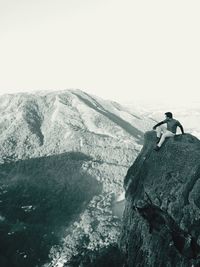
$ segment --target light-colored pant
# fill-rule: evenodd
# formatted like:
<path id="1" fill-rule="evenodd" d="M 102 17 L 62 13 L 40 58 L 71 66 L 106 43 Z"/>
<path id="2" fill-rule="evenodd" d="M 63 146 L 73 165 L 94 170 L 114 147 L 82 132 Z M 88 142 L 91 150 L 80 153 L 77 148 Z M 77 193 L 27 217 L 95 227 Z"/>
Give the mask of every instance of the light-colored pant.
<path id="1" fill-rule="evenodd" d="M 157 127 L 156 130 L 158 139 L 159 137 L 160 139 L 160 140 L 158 144 L 156 145 L 159 147 L 161 147 L 163 143 L 167 137 L 171 137 L 175 136 L 175 134 L 165 128 Z"/>

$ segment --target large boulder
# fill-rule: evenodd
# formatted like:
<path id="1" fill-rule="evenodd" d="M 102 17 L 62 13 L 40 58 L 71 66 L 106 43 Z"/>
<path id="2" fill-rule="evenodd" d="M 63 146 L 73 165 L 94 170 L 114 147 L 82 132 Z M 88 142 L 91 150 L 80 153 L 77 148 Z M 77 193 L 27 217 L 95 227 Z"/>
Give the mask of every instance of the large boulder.
<path id="1" fill-rule="evenodd" d="M 124 257 L 124 266 L 131 267 L 169 267 L 174 266 L 179 267 L 200 266 L 200 141 L 195 137 L 189 134 L 177 135 L 173 138 L 168 138 L 158 152 L 154 150 L 156 139 L 155 131 L 150 131 L 145 134 L 145 140 L 143 148 L 134 163 L 128 171 L 124 181 L 124 185 L 126 193 L 126 203 L 124 212 L 122 229 L 119 241 L 120 249 Z"/>

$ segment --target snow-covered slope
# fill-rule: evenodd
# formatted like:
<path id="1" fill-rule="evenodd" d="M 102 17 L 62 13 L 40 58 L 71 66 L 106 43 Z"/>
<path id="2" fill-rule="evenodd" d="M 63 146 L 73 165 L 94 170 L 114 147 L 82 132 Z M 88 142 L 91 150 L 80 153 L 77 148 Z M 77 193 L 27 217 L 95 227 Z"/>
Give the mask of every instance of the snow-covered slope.
<path id="1" fill-rule="evenodd" d="M 52 242 L 48 260 L 45 266 L 59 267 L 70 261 L 71 257 L 87 251 L 93 251 L 106 246 L 115 242 L 119 233 L 120 219 L 115 216 L 112 209 L 113 201 L 118 198 L 123 192 L 122 186 L 124 177 L 128 168 L 132 163 L 140 150 L 143 139 L 143 133 L 152 128 L 154 121 L 143 116 L 139 113 L 133 112 L 115 102 L 105 100 L 87 94 L 79 90 L 66 90 L 58 92 L 51 92 L 21 93 L 14 95 L 9 94 L 0 97 L 0 140 L 1 152 L 0 156 L 1 168 L 0 172 L 2 177 L 1 182 L 0 203 L 7 200 L 10 192 L 20 192 L 17 208 L 12 206 L 13 212 L 22 208 L 31 224 L 37 223 L 37 218 L 33 216 L 38 209 L 44 211 L 51 195 L 55 198 L 52 206 L 50 205 L 45 213 L 52 220 L 53 216 L 58 216 L 63 219 L 61 225 L 56 228 L 54 223 L 52 232 L 58 231 L 56 242 Z M 16 217 L 17 225 L 7 217 L 6 212 L 3 208 L 1 214 L 4 224 L 8 221 L 12 229 L 18 229 L 20 224 L 25 224 L 24 217 L 17 213 Z M 27 263 L 30 267 L 33 259 L 26 263 L 32 254 L 28 251 L 22 251 L 23 259 L 20 263 L 20 267 Z M 40 195 L 45 193 L 45 182 L 49 191 L 43 209 L 37 205 L 37 201 L 43 201 Z M 55 206 L 59 209 L 60 204 L 63 211 L 70 212 L 70 216 L 66 218 L 66 214 L 54 215 Z M 40 266 L 45 263 L 45 254 L 43 258 L 37 259 L 36 263 Z M 19 231 L 8 230 L 10 234 L 15 236 Z M 68 211 L 68 205 L 75 205 L 76 211 L 72 208 Z M 63 199 L 67 199 L 67 207 L 63 206 Z M 77 198 L 69 198 L 70 191 L 73 196 L 77 194 Z M 84 193 L 88 187 L 88 198 Z M 79 198 L 81 208 L 77 210 Z M 94 183 L 89 181 L 96 181 L 96 190 L 94 187 Z M 30 196 L 31 192 L 35 192 L 36 196 Z M 63 185 L 67 190 L 61 190 Z M 92 186 L 91 191 L 89 187 L 90 182 Z M 29 207 L 28 211 L 22 207 Z M 19 247 L 17 250 L 26 250 Z M 49 235 L 44 231 L 44 235 Z M 46 240 L 48 248 L 50 246 Z M 60 198 L 62 193 L 64 197 Z M 9 201 L 7 208 L 9 210 Z"/>

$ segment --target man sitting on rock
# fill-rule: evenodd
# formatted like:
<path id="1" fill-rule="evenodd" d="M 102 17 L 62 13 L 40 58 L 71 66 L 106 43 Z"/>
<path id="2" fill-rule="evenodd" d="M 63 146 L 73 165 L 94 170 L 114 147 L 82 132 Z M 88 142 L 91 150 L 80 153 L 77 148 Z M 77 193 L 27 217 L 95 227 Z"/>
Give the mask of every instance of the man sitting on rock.
<path id="1" fill-rule="evenodd" d="M 172 137 L 176 135 L 176 131 L 178 126 L 181 130 L 182 134 L 184 134 L 183 126 L 181 124 L 178 120 L 173 119 L 173 116 L 171 112 L 167 112 L 165 113 L 166 119 L 160 122 L 153 127 L 153 130 L 156 130 L 157 134 L 157 146 L 153 149 L 157 151 L 158 151 L 167 137 Z M 167 129 L 160 129 L 162 128 L 157 126 L 159 126 L 166 123 L 167 125 Z"/>

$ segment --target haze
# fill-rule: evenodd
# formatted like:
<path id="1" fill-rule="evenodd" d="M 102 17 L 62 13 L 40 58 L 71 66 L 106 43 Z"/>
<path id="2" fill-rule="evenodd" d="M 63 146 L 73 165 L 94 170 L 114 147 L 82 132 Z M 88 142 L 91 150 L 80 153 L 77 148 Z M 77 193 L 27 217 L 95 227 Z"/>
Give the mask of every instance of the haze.
<path id="1" fill-rule="evenodd" d="M 54 0 L 31 0 L 5 1 L 0 0 L 0 30 L 1 34 L 0 47 L 0 94 L 37 90 L 61 90 L 69 88 L 77 88 L 104 98 L 126 103 L 138 102 L 155 103 L 191 104 L 199 98 L 200 81 L 199 77 L 200 69 L 200 39 L 199 35 L 200 15 L 200 5 L 199 1 L 170 0 L 166 1 L 100 0 Z"/>

